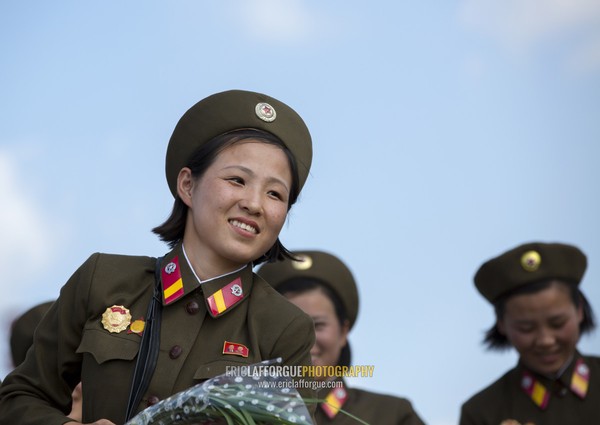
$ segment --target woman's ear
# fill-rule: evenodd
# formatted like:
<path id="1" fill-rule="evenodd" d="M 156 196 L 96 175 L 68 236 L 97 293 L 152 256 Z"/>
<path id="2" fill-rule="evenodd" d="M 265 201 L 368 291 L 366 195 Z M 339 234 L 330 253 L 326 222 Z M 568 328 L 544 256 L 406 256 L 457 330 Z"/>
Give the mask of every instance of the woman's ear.
<path id="1" fill-rule="evenodd" d="M 180 170 L 177 179 L 177 193 L 183 203 L 189 207 L 191 207 L 192 201 L 192 193 L 194 185 L 194 179 L 191 171 L 189 167 L 185 167 Z"/>
<path id="2" fill-rule="evenodd" d="M 581 295 L 577 295 L 579 296 L 579 304 L 577 308 L 577 315 L 578 323 L 580 326 L 583 321 L 585 316 L 583 307 L 584 305 L 584 301 Z"/>
<path id="3" fill-rule="evenodd" d="M 343 326 L 341 328 L 341 334 L 343 341 L 343 346 L 347 344 L 347 337 L 350 329 L 350 325 L 348 320 L 346 319 L 344 322 Z"/>

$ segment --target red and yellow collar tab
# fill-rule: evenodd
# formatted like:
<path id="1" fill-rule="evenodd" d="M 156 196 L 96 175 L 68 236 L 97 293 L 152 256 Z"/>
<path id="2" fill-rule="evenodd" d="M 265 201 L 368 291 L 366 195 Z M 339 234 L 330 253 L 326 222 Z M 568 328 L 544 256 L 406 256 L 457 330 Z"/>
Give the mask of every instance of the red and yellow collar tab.
<path id="1" fill-rule="evenodd" d="M 334 388 L 326 397 L 324 402 L 320 403 L 320 406 L 329 419 L 333 419 L 339 412 L 345 403 L 348 397 L 347 389 L 343 386 L 342 387 Z"/>
<path id="2" fill-rule="evenodd" d="M 240 271 L 208 281 L 203 282 L 201 286 L 204 293 L 208 311 L 212 317 L 218 317 L 230 310 L 244 299 L 250 290 L 253 273 L 250 265 L 240 270 Z M 193 274 L 185 258 L 175 255 L 161 264 L 161 277 L 163 300 L 165 306 L 172 304 L 189 292 L 197 289 L 201 283 L 195 278 L 190 278 Z"/>
<path id="3" fill-rule="evenodd" d="M 531 373 L 525 370 L 522 374 L 521 381 L 521 386 L 524 391 L 530 398 L 540 409 L 545 410 L 549 403 L 551 393 L 546 386 Z M 589 385 L 590 373 L 589 368 L 585 363 L 584 358 L 579 358 L 576 362 L 572 373 L 569 387 L 572 392 L 582 399 L 586 397 Z"/>

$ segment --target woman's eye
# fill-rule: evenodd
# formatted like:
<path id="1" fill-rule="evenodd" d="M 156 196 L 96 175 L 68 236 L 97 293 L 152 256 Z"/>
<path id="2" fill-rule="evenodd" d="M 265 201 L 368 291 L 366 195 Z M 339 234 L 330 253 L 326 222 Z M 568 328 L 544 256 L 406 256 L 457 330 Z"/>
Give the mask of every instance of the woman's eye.
<path id="1" fill-rule="evenodd" d="M 229 177 L 231 178 L 227 178 L 226 180 L 231 182 L 234 183 L 242 185 L 244 184 L 244 179 L 240 177 Z"/>
<path id="2" fill-rule="evenodd" d="M 268 194 L 273 197 L 277 199 L 282 200 L 283 198 L 279 192 L 275 191 L 269 191 Z"/>
<path id="3" fill-rule="evenodd" d="M 325 323 L 323 322 L 314 322 L 314 324 L 315 330 L 319 330 L 324 328 L 325 327 Z"/>
<path id="4" fill-rule="evenodd" d="M 555 329 L 559 329 L 563 327 L 567 321 L 561 320 L 559 321 L 558 321 L 550 323 L 550 326 Z"/>

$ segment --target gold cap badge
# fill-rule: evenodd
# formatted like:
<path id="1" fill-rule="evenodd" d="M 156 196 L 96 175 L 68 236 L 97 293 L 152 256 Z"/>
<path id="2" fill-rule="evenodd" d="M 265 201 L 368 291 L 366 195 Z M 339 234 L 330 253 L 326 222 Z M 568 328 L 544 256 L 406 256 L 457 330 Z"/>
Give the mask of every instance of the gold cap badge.
<path id="1" fill-rule="evenodd" d="M 537 271 L 541 263 L 541 256 L 537 251 L 531 250 L 523 254 L 521 258 L 521 265 L 525 271 L 532 272 Z"/>
<path id="2" fill-rule="evenodd" d="M 127 328 L 131 322 L 131 315 L 128 309 L 123 306 L 112 305 L 112 307 L 108 307 L 102 315 L 102 322 L 104 329 L 105 329 L 112 333 L 117 333 L 121 332 Z"/>

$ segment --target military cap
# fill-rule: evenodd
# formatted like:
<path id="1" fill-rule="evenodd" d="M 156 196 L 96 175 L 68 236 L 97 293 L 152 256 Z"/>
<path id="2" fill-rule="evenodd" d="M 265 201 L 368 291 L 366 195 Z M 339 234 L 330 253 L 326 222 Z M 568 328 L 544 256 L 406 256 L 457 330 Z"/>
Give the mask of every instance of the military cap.
<path id="1" fill-rule="evenodd" d="M 13 321 L 11 328 L 10 341 L 11 353 L 14 366 L 17 366 L 24 361 L 28 350 L 33 343 L 33 336 L 35 330 L 42 318 L 54 302 L 45 302 L 31 308 Z"/>
<path id="2" fill-rule="evenodd" d="M 173 132 L 168 145 L 166 159 L 166 177 L 171 192 L 176 198 L 177 192 L 177 178 L 180 170 L 188 165 L 188 162 L 195 151 L 204 144 L 218 136 L 240 129 L 256 129 L 265 131 L 279 138 L 292 153 L 296 160 L 299 174 L 299 190 L 304 186 L 312 161 L 312 143 L 309 131 L 303 120 L 292 108 L 278 100 L 264 94 L 249 91 L 231 90 L 214 94 L 193 105 L 179 120 Z"/>
<path id="3" fill-rule="evenodd" d="M 485 298 L 492 303 L 505 294 L 525 285 L 543 280 L 556 279 L 579 285 L 586 269 L 587 261 L 585 254 L 575 246 L 559 243 L 549 243 L 533 242 L 521 245 L 485 262 L 476 273 L 474 279 L 476 287 Z"/>
<path id="4" fill-rule="evenodd" d="M 351 329 L 355 322 L 358 312 L 359 302 L 357 286 L 351 271 L 337 256 L 321 251 L 296 251 L 292 253 L 299 261 L 287 259 L 278 262 L 264 263 L 256 273 L 267 281 L 270 285 L 277 289 L 283 284 L 293 278 L 299 278 L 318 279 L 328 286 L 341 300 L 348 315 Z"/>

